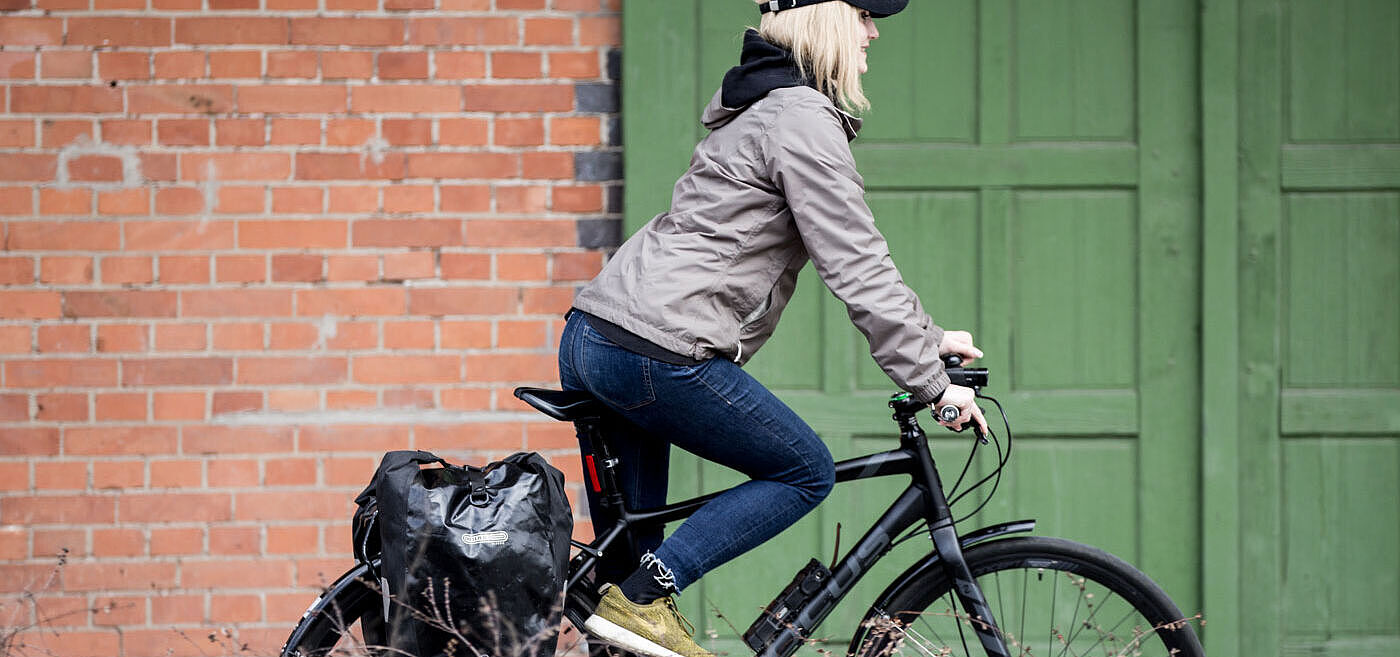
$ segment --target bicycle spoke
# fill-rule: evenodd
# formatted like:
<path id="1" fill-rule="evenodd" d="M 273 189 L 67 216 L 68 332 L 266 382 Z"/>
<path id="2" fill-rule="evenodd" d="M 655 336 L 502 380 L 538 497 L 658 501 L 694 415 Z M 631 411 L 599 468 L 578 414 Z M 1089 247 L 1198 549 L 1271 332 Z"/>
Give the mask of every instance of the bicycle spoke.
<path id="1" fill-rule="evenodd" d="M 1049 634 L 1046 651 L 1046 655 L 1051 654 L 1055 632 L 1054 627 L 1055 611 L 1057 600 L 1057 596 L 1059 577 L 1052 577 L 1051 610 L 1049 620 L 1050 621 Z"/>
<path id="2" fill-rule="evenodd" d="M 1076 598 L 1076 602 L 1071 621 L 1068 627 L 1068 634 L 1062 634 L 1062 639 L 1064 646 L 1057 657 L 1062 657 L 1069 649 L 1072 642 L 1074 629 L 1077 628 L 1078 614 L 1082 605 L 1085 600 L 1086 590 L 1083 583 L 1085 579 L 1081 578 L 1075 585 L 1080 589 L 1080 595 Z M 1066 574 L 1073 582 L 1073 575 Z"/>

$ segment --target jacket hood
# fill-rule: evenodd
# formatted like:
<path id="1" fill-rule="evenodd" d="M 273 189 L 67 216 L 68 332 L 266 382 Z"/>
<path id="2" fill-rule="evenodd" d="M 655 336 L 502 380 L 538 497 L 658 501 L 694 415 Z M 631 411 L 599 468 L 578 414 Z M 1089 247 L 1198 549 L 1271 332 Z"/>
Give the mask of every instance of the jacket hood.
<path id="1" fill-rule="evenodd" d="M 745 32 L 739 65 L 732 68 L 725 74 L 721 88 L 703 112 L 702 121 L 706 128 L 712 130 L 722 127 L 752 104 L 776 89 L 806 86 L 816 90 L 815 81 L 809 76 L 801 76 L 790 51 L 765 40 L 757 31 L 750 29 Z M 849 139 L 854 139 L 862 121 L 839 109 Z"/>

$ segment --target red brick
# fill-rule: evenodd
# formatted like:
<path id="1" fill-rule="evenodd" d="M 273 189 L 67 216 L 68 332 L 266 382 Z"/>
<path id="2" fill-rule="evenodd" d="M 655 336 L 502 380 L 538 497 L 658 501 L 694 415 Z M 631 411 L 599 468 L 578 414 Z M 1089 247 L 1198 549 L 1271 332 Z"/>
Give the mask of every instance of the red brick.
<path id="1" fill-rule="evenodd" d="M 391 350 L 431 350 L 434 345 L 434 323 L 429 321 L 405 321 L 403 322 L 386 322 L 383 329 L 384 348 Z"/>
<path id="2" fill-rule="evenodd" d="M 157 421 L 166 420 L 202 420 L 205 416 L 205 397 L 204 393 L 195 392 L 191 393 L 157 392 L 152 394 L 153 400 L 152 405 L 153 409 L 152 418 Z"/>
<path id="3" fill-rule="evenodd" d="M 383 52 L 378 55 L 378 69 L 380 79 L 388 80 L 393 79 L 426 79 L 428 75 L 428 54 L 424 52 Z"/>
<path id="4" fill-rule="evenodd" d="M 508 146 L 541 146 L 544 142 L 544 122 L 541 118 L 531 117 L 533 118 L 512 119 L 500 118 L 496 120 L 494 141 L 497 145 Z"/>
<path id="5" fill-rule="evenodd" d="M 34 122 L 30 120 L 6 120 L 0 122 L 0 147 L 33 147 L 36 143 Z"/>
<path id="6" fill-rule="evenodd" d="M 175 584 L 175 564 L 123 563 L 86 562 L 68 564 L 65 568 L 63 576 L 63 590 L 68 591 L 94 591 L 117 590 L 146 591 L 153 589 L 169 589 Z"/>
<path id="7" fill-rule="evenodd" d="M 325 315 L 348 316 L 403 315 L 406 299 L 405 291 L 401 288 L 382 288 L 301 290 L 296 292 L 297 315 L 318 317 Z"/>
<path id="8" fill-rule="evenodd" d="M 216 206 L 217 211 L 224 214 L 257 214 L 265 211 L 265 188 L 258 186 L 221 186 L 218 191 Z"/>
<path id="9" fill-rule="evenodd" d="M 46 491 L 82 491 L 88 488 L 87 463 L 82 461 L 62 461 L 58 462 L 34 462 L 34 487 L 39 490 Z"/>
<path id="10" fill-rule="evenodd" d="M 555 117 L 550 120 L 550 143 L 557 145 L 584 145 L 588 146 L 601 145 L 602 141 L 601 132 L 601 120 L 595 117 Z"/>
<path id="11" fill-rule="evenodd" d="M 269 51 L 267 55 L 267 76 L 274 78 L 315 78 L 318 66 L 317 59 L 317 53 L 305 51 Z"/>
<path id="12" fill-rule="evenodd" d="M 562 18 L 536 18 L 524 20 L 524 44 L 529 45 L 575 45 L 573 34 L 574 28 L 574 23 L 572 19 Z"/>
<path id="13" fill-rule="evenodd" d="M 381 384 L 388 383 L 409 383 L 418 384 L 455 382 L 460 380 L 460 358 L 456 356 L 363 356 L 354 358 L 352 368 L 355 382 L 362 383 Z"/>
<path id="14" fill-rule="evenodd" d="M 526 152 L 521 155 L 521 177 L 528 179 L 570 179 L 574 177 L 573 162 L 573 157 L 571 153 L 544 152 Z"/>
<path id="15" fill-rule="evenodd" d="M 370 158 L 363 154 L 345 153 L 297 153 L 296 158 L 296 180 L 372 179 L 383 179 L 396 180 L 404 177 L 404 155 L 400 153 L 389 153 L 379 158 Z"/>
<path id="16" fill-rule="evenodd" d="M 172 358 L 168 359 L 128 359 L 122 361 L 122 385 L 129 386 L 215 385 L 231 383 L 233 379 L 233 360 L 226 358 Z"/>
<path id="17" fill-rule="evenodd" d="M 157 125 L 157 134 L 159 143 L 163 145 L 188 145 L 207 146 L 210 142 L 210 121 L 206 119 L 160 119 Z"/>
<path id="18" fill-rule="evenodd" d="M 270 520 L 298 520 L 348 517 L 352 503 L 350 497 L 341 492 L 304 491 L 296 493 L 295 504 L 288 504 L 287 494 L 282 492 L 241 492 L 236 496 L 237 518 L 262 522 Z"/>
<path id="19" fill-rule="evenodd" d="M 110 256 L 102 259 L 100 267 L 102 281 L 106 284 L 120 284 L 149 283 L 154 280 L 153 260 L 149 257 L 136 257 Z"/>
<path id="20" fill-rule="evenodd" d="M 224 521 L 232 519 L 231 496 L 225 493 L 188 493 L 162 492 L 153 494 L 128 493 L 118 498 L 119 514 L 124 522 L 211 522 Z"/>
<path id="21" fill-rule="evenodd" d="M 490 188 L 484 185 L 474 185 L 458 186 L 441 185 L 440 190 L 440 200 L 442 212 L 486 212 L 490 210 L 491 195 Z"/>
<path id="22" fill-rule="evenodd" d="M 493 287 L 453 287 L 449 288 L 414 289 L 411 293 L 409 307 L 410 314 L 432 316 L 455 315 L 492 315 L 509 314 L 515 312 L 517 307 L 517 293 L 514 289 Z"/>
<path id="23" fill-rule="evenodd" d="M 458 279 L 489 280 L 492 275 L 492 255 L 481 253 L 464 254 L 460 253 L 443 253 L 440 258 L 442 270 L 441 274 L 444 279 Z"/>
<path id="24" fill-rule="evenodd" d="M 21 527 L 0 528 L 0 560 L 7 561 L 22 561 L 29 556 L 29 532 Z M 0 474 L 6 477 L 0 479 L 0 486 L 4 485 L 7 479 L 11 481 L 17 476 L 23 477 L 27 480 L 28 472 L 22 470 L 22 464 L 2 464 L 0 468 Z"/>
<path id="25" fill-rule="evenodd" d="M 46 79 L 61 79 L 90 78 L 93 72 L 91 52 L 86 51 L 48 51 L 41 54 L 41 76 Z"/>
<path id="26" fill-rule="evenodd" d="M 32 347 L 31 332 L 28 326 L 0 326 L 0 354 L 30 353 Z"/>
<path id="27" fill-rule="evenodd" d="M 137 325 L 102 325 L 97 328 L 96 350 L 100 353 L 123 352 L 140 352 L 147 350 L 147 330 L 145 326 Z"/>
<path id="28" fill-rule="evenodd" d="M 293 526 L 268 526 L 267 531 L 267 554 L 317 554 L 319 529 L 311 525 L 295 525 Z M 281 599 L 274 594 L 267 594 L 269 618 L 292 618 L 304 611 L 306 604 L 303 595 L 287 596 L 284 607 Z M 300 603 L 293 601 L 292 597 L 300 598 Z M 275 462 L 268 462 L 269 468 Z"/>
<path id="29" fill-rule="evenodd" d="M 163 283 L 169 284 L 192 283 L 208 283 L 210 279 L 210 259 L 206 256 L 160 256 L 159 261 L 159 280 Z"/>
<path id="30" fill-rule="evenodd" d="M 47 148 L 56 148 L 79 143 L 86 143 L 92 139 L 94 127 L 94 123 L 89 120 L 57 120 L 49 119 L 41 122 L 41 143 Z"/>
<path id="31" fill-rule="evenodd" d="M 171 42 L 171 20 L 166 18 L 104 17 L 94 18 L 72 17 L 67 22 L 66 43 L 71 45 L 112 46 L 169 46 Z"/>
<path id="32" fill-rule="evenodd" d="M 124 224 L 127 251 L 167 251 L 218 250 L 234 248 L 234 226 L 233 222 L 185 220 L 170 221 L 129 221 Z M 166 259 L 162 256 L 162 265 Z"/>
<path id="33" fill-rule="evenodd" d="M 512 17 L 424 18 L 410 20 L 408 24 L 408 42 L 417 45 L 466 46 L 475 45 L 517 45 L 520 39 L 518 27 L 519 19 Z"/>
<path id="34" fill-rule="evenodd" d="M 500 449 L 504 448 L 514 451 L 524 444 L 523 426 L 518 423 L 466 423 L 458 425 L 415 426 L 415 447 L 419 449 L 448 451 Z"/>
<path id="35" fill-rule="evenodd" d="M 283 145 L 320 145 L 322 132 L 320 119 L 297 119 L 275 118 L 270 120 L 271 130 L 270 144 Z"/>
<path id="36" fill-rule="evenodd" d="M 40 190 L 40 200 L 39 205 L 41 214 L 48 215 L 91 215 L 92 205 L 91 190 L 82 188 L 69 189 L 45 188 Z"/>
<path id="37" fill-rule="evenodd" d="M 440 0 L 440 9 L 447 11 L 485 11 L 491 8 L 490 4 L 491 0 Z"/>
<path id="38" fill-rule="evenodd" d="M 442 408 L 451 410 L 468 411 L 477 411 L 492 410 L 492 398 L 491 391 L 486 389 L 449 389 L 440 391 L 442 403 Z"/>
<path id="39" fill-rule="evenodd" d="M 37 73 L 37 53 L 32 51 L 12 51 L 0 52 L 0 79 L 33 80 Z"/>
<path id="40" fill-rule="evenodd" d="M 433 113 L 456 112 L 462 110 L 462 92 L 455 86 L 433 86 L 403 84 L 399 85 L 370 85 L 351 87 L 351 109 L 356 112 L 396 112 Z"/>
<path id="41" fill-rule="evenodd" d="M 238 111 L 246 113 L 343 113 L 346 108 L 346 88 L 342 86 L 322 85 L 259 85 L 240 87 L 238 97 Z"/>
<path id="42" fill-rule="evenodd" d="M 543 67 L 541 54 L 537 52 L 515 52 L 497 51 L 492 54 L 491 61 L 491 79 L 535 79 L 542 76 Z"/>
<path id="43" fill-rule="evenodd" d="M 57 429 L 47 428 L 8 428 L 0 434 L 0 452 L 9 456 L 55 456 L 59 454 L 60 437 Z"/>
<path id="44" fill-rule="evenodd" d="M 150 196 L 147 187 L 98 192 L 98 215 L 142 215 L 150 213 Z"/>
<path id="45" fill-rule="evenodd" d="M 487 153 L 483 152 L 459 153 L 430 152 L 407 154 L 406 170 L 408 177 L 415 178 L 472 179 L 507 179 L 517 177 L 521 170 L 519 156 L 507 153 Z"/>
<path id="46" fill-rule="evenodd" d="M 367 79 L 372 77 L 374 65 L 373 54 L 369 52 L 324 52 L 321 57 L 322 75 L 324 79 Z"/>
<path id="47" fill-rule="evenodd" d="M 199 623 L 204 620 L 204 604 L 203 595 L 170 595 L 150 598 L 151 618 L 151 624 L 160 626 L 173 625 L 189 625 Z"/>
<path id="48" fill-rule="evenodd" d="M 98 460 L 93 462 L 93 487 L 99 489 L 130 488 L 138 488 L 144 486 L 145 476 L 145 466 L 144 461 L 110 461 Z M 141 539 L 138 546 L 134 552 L 128 556 L 136 556 L 144 553 L 145 541 Z M 134 533 L 139 537 L 141 532 L 137 529 Z M 100 546 L 102 541 L 95 541 Z"/>
<path id="49" fill-rule="evenodd" d="M 107 631 L 80 629 L 46 634 L 36 642 L 44 654 L 65 655 L 73 657 L 102 657 L 119 654 L 122 636 L 114 631 Z"/>
<path id="50" fill-rule="evenodd" d="M 317 480 L 317 467 L 315 458 L 278 458 L 266 461 L 264 465 L 265 471 L 265 485 L 272 486 L 315 485 Z M 304 438 L 299 438 L 298 444 L 300 449 L 304 451 L 311 449 L 306 446 Z M 272 533 L 269 527 L 269 541 L 271 541 Z"/>
<path id="51" fill-rule="evenodd" d="M 282 282 L 288 281 L 301 282 L 312 282 L 322 280 L 322 257 L 318 255 L 302 254 L 278 254 L 272 256 L 272 280 Z"/>
<path id="52" fill-rule="evenodd" d="M 11 360 L 4 363 L 5 381 L 9 388 L 91 387 L 113 386 L 117 379 L 117 367 L 115 362 L 89 359 L 49 359 L 40 361 L 28 360 Z"/>
<path id="53" fill-rule="evenodd" d="M 268 392 L 268 408 L 272 410 L 294 412 L 311 411 L 320 409 L 320 394 L 317 390 L 297 389 L 276 389 Z"/>
<path id="54" fill-rule="evenodd" d="M 22 187 L 0 187 L 0 215 L 24 215 L 32 212 L 32 193 L 30 188 Z"/>
<path id="55" fill-rule="evenodd" d="M 40 280 L 45 283 L 60 284 L 87 284 L 93 280 L 93 258 L 81 257 L 73 257 L 53 256 L 41 258 Z"/>
<path id="56" fill-rule="evenodd" d="M 203 191 L 194 187 L 169 187 L 157 189 L 155 199 L 155 210 L 158 215 L 189 215 L 202 214 L 207 210 L 205 197 Z"/>
<path id="57" fill-rule="evenodd" d="M 141 171 L 144 178 L 149 181 L 167 182 L 177 180 L 178 174 L 177 167 L 178 159 L 174 153 L 141 153 L 139 156 L 141 164 Z"/>
<path id="58" fill-rule="evenodd" d="M 195 290 L 182 292 L 182 303 L 183 315 L 187 317 L 230 317 L 248 319 L 255 317 L 277 317 L 290 315 L 292 310 L 292 294 L 289 290 L 267 289 L 237 289 L 235 290 Z"/>
<path id="59" fill-rule="evenodd" d="M 143 625 L 146 621 L 146 598 L 139 596 L 106 596 L 95 599 L 91 613 L 91 621 L 94 626 L 132 626 Z M 108 547 L 99 542 L 95 535 L 94 540 L 95 546 Z M 115 547 L 121 548 L 121 543 L 117 543 Z M 125 542 L 130 543 L 129 539 Z"/>
<path id="60" fill-rule="evenodd" d="M 434 204 L 434 190 L 431 186 L 397 185 L 392 187 L 385 188 L 384 193 L 383 210 L 387 213 L 395 214 L 410 213 L 419 214 L 432 212 Z"/>
<path id="61" fill-rule="evenodd" d="M 432 279 L 435 275 L 435 265 L 433 253 L 426 251 L 416 251 L 407 253 L 391 253 L 384 256 L 384 270 L 383 279 L 388 280 Z"/>
<path id="62" fill-rule="evenodd" d="M 215 258 L 215 281 L 222 283 L 252 283 L 265 281 L 267 266 L 266 257 L 262 255 L 220 255 Z"/>
<path id="63" fill-rule="evenodd" d="M 383 46 L 403 44 L 404 22 L 398 19 L 385 19 L 357 17 L 353 18 L 291 18 L 291 44 L 345 46 Z"/>
<path id="64" fill-rule="evenodd" d="M 186 154 L 181 157 L 180 175 L 182 180 L 283 180 L 289 177 L 291 170 L 291 159 L 286 153 L 245 153 L 203 154 Z"/>
<path id="65" fill-rule="evenodd" d="M 84 393 L 49 393 L 36 395 L 36 419 L 43 421 L 67 421 L 82 422 L 89 420 L 89 410 L 88 395 Z"/>
<path id="66" fill-rule="evenodd" d="M 92 331 L 90 325 L 78 325 L 66 324 L 60 325 L 39 326 L 38 331 L 38 344 L 40 353 L 73 352 L 88 352 L 92 347 Z"/>
<path id="67" fill-rule="evenodd" d="M 467 381 L 557 381 L 557 356 L 553 354 L 470 354 L 465 357 Z"/>
<path id="68" fill-rule="evenodd" d="M 239 9 L 252 10 L 259 9 L 259 0 L 209 0 L 209 7 L 213 10 L 241 10 Z"/>
<path id="69" fill-rule="evenodd" d="M 63 20 L 59 18 L 50 18 L 2 16 L 0 20 L 0 43 L 4 43 L 8 46 L 32 46 L 61 45 L 63 41 Z"/>
<path id="70" fill-rule="evenodd" d="M 34 259 L 25 257 L 0 257 L 0 285 L 22 285 L 34 282 Z"/>
<path id="71" fill-rule="evenodd" d="M 391 11 L 421 9 L 434 9 L 436 0 L 385 0 L 384 7 L 386 11 Z"/>
<path id="72" fill-rule="evenodd" d="M 377 394 L 371 391 L 351 390 L 333 390 L 326 393 L 326 409 L 355 409 L 378 408 Z"/>
<path id="73" fill-rule="evenodd" d="M 367 186 L 333 186 L 328 188 L 328 198 L 327 207 L 329 213 L 354 213 L 373 212 L 379 208 L 378 195 L 378 188 Z"/>
<path id="74" fill-rule="evenodd" d="M 238 413 L 263 409 L 263 396 L 261 392 L 247 391 L 217 391 L 212 394 L 211 416 L 215 416 L 230 413 Z M 215 484 L 214 469 L 214 464 L 210 465 L 210 483 Z M 256 480 L 252 484 L 257 485 Z"/>
<path id="75" fill-rule="evenodd" d="M 68 178 L 73 181 L 84 182 L 106 182 L 119 181 L 123 179 L 123 167 L 122 160 L 116 156 L 96 155 L 74 157 L 67 162 Z"/>
<path id="76" fill-rule="evenodd" d="M 521 313 L 526 314 L 564 314 L 572 305 L 575 290 L 573 286 L 557 286 L 542 288 L 527 288 L 522 291 L 521 300 Z"/>
<path id="77" fill-rule="evenodd" d="M 231 324 L 213 324 L 213 348 L 217 350 L 262 350 L 264 343 L 264 329 L 262 323 L 235 323 Z"/>
<path id="78" fill-rule="evenodd" d="M 548 188 L 541 186 L 511 185 L 513 186 L 495 186 L 496 212 L 502 214 L 542 213 L 548 208 Z"/>
<path id="79" fill-rule="evenodd" d="M 574 91 L 572 85 L 551 84 L 517 85 L 469 85 L 464 88 L 465 103 L 463 108 L 469 111 L 513 112 L 573 111 Z"/>
<path id="80" fill-rule="evenodd" d="M 481 146 L 489 143 L 490 123 L 487 119 L 449 119 L 445 118 L 440 120 L 438 142 L 442 146 Z"/>
<path id="81" fill-rule="evenodd" d="M 95 419 L 99 421 L 138 421 L 145 420 L 147 415 L 147 401 L 145 393 L 100 393 L 95 396 Z"/>
<path id="82" fill-rule="evenodd" d="M 483 349 L 492 347 L 492 327 L 490 321 L 442 321 L 440 325 L 441 341 L 441 349 Z"/>
<path id="83" fill-rule="evenodd" d="M 604 205 L 602 188 L 597 186 L 583 186 L 579 187 L 554 187 L 551 209 L 557 212 L 589 213 L 602 211 Z"/>
<path id="84" fill-rule="evenodd" d="M 199 528 L 152 528 L 149 547 L 151 556 L 186 555 L 203 553 L 203 530 Z M 158 468 L 176 470 L 186 472 L 187 464 L 193 464 L 193 471 L 196 475 L 193 485 L 198 485 L 199 462 L 166 462 L 152 465 L 153 472 L 152 485 L 156 486 L 154 471 Z"/>
<path id="85" fill-rule="evenodd" d="M 377 219 L 357 221 L 353 227 L 353 245 L 359 247 L 371 246 L 386 247 L 432 247 L 461 245 L 463 241 L 462 224 L 460 220 L 400 218 L 401 219 Z"/>
<path id="86" fill-rule="evenodd" d="M 407 428 L 387 426 L 309 426 L 300 429 L 299 446 L 302 451 L 331 453 L 362 452 L 377 454 L 396 449 L 404 449 L 411 443 Z"/>
<path id="87" fill-rule="evenodd" d="M 236 21 L 225 18 L 180 18 L 175 21 L 174 32 L 174 42 L 180 44 L 232 44 L 241 45 L 264 44 L 274 45 L 288 43 L 290 33 L 287 18 L 271 18 L 239 17 Z"/>
<path id="88" fill-rule="evenodd" d="M 576 240 L 574 220 L 492 220 L 466 220 L 467 245 L 472 246 L 509 247 L 574 247 Z"/>
<path id="89" fill-rule="evenodd" d="M 275 323 L 270 325 L 268 346 L 268 350 L 294 350 L 301 351 L 313 349 L 324 340 L 319 324 L 299 323 Z"/>
<path id="90" fill-rule="evenodd" d="M 294 221 L 241 221 L 239 229 L 239 247 L 268 249 L 275 248 L 344 248 L 347 242 L 347 222 L 336 220 L 296 220 Z"/>
<path id="91" fill-rule="evenodd" d="M 377 325 L 373 322 L 357 322 L 341 321 L 336 324 L 335 335 L 328 338 L 326 346 L 331 349 L 342 350 L 365 350 L 375 348 L 379 341 Z"/>
<path id="92" fill-rule="evenodd" d="M 98 59 L 98 73 L 103 80 L 142 80 L 151 78 L 149 53 L 141 52 L 117 51 L 101 51 L 97 53 Z"/>
<path id="93" fill-rule="evenodd" d="M 216 561 L 186 561 L 181 568 L 181 582 L 185 589 L 277 589 L 290 587 L 293 582 L 291 563 L 273 559 L 262 559 L 254 561 L 220 560 Z M 283 506 L 288 506 L 284 495 L 282 501 Z"/>
<path id="94" fill-rule="evenodd" d="M 5 158 L 0 159 L 0 181 L 50 181 L 55 178 L 57 160 L 55 156 L 49 155 L 18 153 L 7 153 Z"/>
<path id="95" fill-rule="evenodd" d="M 265 124 L 262 119 L 220 119 L 215 121 L 216 144 L 223 146 L 260 146 L 264 144 L 264 136 Z"/>
<path id="96" fill-rule="evenodd" d="M 599 62 L 599 56 L 596 50 L 587 50 L 579 52 L 554 52 L 548 53 L 549 76 L 555 78 L 569 78 L 576 79 L 597 78 L 601 76 L 601 70 Z"/>
<path id="97" fill-rule="evenodd" d="M 433 53 L 435 64 L 435 78 L 441 80 L 481 79 L 486 77 L 486 69 L 487 65 L 486 54 L 481 52 L 437 52 Z"/>
<path id="98" fill-rule="evenodd" d="M 379 279 L 379 260 L 377 256 L 361 255 L 350 255 L 340 256 L 332 255 L 327 257 L 327 280 L 334 281 L 374 281 Z"/>
<path id="99" fill-rule="evenodd" d="M 496 258 L 496 279 L 504 281 L 542 281 L 547 278 L 548 264 L 548 255 L 539 253 L 497 253 Z"/>
<path id="100" fill-rule="evenodd" d="M 224 595 L 216 594 L 211 596 L 210 605 L 210 617 L 219 619 L 226 623 L 246 623 L 262 620 L 262 607 L 261 598 L 257 595 Z M 244 550 L 234 553 L 241 554 L 256 553 L 256 544 L 251 551 Z M 211 548 L 213 538 L 211 533 Z"/>
<path id="101" fill-rule="evenodd" d="M 0 394 L 0 422 L 22 422 L 30 419 L 29 404 L 29 396 L 22 394 Z"/>
<path id="102" fill-rule="evenodd" d="M 171 52 L 158 52 L 153 57 L 154 78 L 164 80 L 184 78 L 196 79 L 205 77 L 205 56 L 204 52 L 186 51 L 175 51 Z"/>
<path id="103" fill-rule="evenodd" d="M 191 459 L 167 460 L 151 460 L 149 465 L 150 471 L 150 487 L 155 488 L 187 488 L 201 486 L 204 478 L 203 474 L 204 460 Z M 152 554 L 156 552 L 155 546 L 156 530 L 152 530 Z"/>
<path id="104" fill-rule="evenodd" d="M 208 486 L 213 487 L 256 487 L 262 484 L 258 460 L 251 459 L 217 458 L 210 461 L 208 465 Z M 217 529 L 210 528 L 210 542 L 212 548 Z"/>
<path id="105" fill-rule="evenodd" d="M 46 496 L 7 498 L 5 506 L 0 511 L 0 520 L 7 524 L 83 524 L 112 523 L 115 519 L 115 498 L 90 495 L 50 495 Z M 72 569 L 65 569 L 64 580 L 72 575 Z"/>
<path id="106" fill-rule="evenodd" d="M 385 140 L 394 145 L 429 145 L 433 143 L 432 132 L 432 121 L 427 119 L 398 119 L 384 118 L 382 130 Z"/>
<path id="107" fill-rule="evenodd" d="M 109 455 L 145 455 L 173 453 L 177 449 L 178 439 L 175 428 L 146 426 L 127 427 L 71 427 L 64 430 L 64 454 L 104 456 Z"/>
<path id="108" fill-rule="evenodd" d="M 580 17 L 578 28 L 579 35 L 578 40 L 579 45 L 598 45 L 613 46 L 620 45 L 622 40 L 621 33 L 621 21 L 615 17 Z"/>
<path id="109" fill-rule="evenodd" d="M 155 330 L 155 346 L 158 351 L 203 351 L 206 347 L 206 337 L 207 329 L 204 324 L 178 324 L 174 325 L 156 325 Z"/>
<path id="110" fill-rule="evenodd" d="M 66 317 L 174 317 L 177 311 L 177 294 L 173 292 L 120 290 L 95 292 L 71 291 L 63 293 L 63 312 Z"/>
<path id="111" fill-rule="evenodd" d="M 325 139 L 327 145 L 360 145 L 365 143 L 375 135 L 375 124 L 372 120 L 345 118 L 328 118 L 326 122 Z"/>
<path id="112" fill-rule="evenodd" d="M 272 189 L 272 212 L 280 214 L 320 214 L 323 202 L 322 189 L 317 187 L 280 187 Z"/>
<path id="113" fill-rule="evenodd" d="M 174 85 L 152 85 L 132 86 L 128 88 L 128 113 L 137 115 L 142 114 L 206 114 L 231 112 L 233 107 L 233 87 L 226 85 L 204 85 L 176 84 Z"/>
<path id="114" fill-rule="evenodd" d="M 594 251 L 589 252 L 567 253 L 557 253 L 552 256 L 553 260 L 551 279 L 555 281 L 583 281 L 590 280 L 602 269 L 602 253 Z"/>
<path id="115" fill-rule="evenodd" d="M 320 385 L 345 382 L 348 362 L 343 358 L 307 357 L 309 358 L 240 358 L 238 366 L 238 383 L 254 385 L 301 384 L 313 384 Z"/>

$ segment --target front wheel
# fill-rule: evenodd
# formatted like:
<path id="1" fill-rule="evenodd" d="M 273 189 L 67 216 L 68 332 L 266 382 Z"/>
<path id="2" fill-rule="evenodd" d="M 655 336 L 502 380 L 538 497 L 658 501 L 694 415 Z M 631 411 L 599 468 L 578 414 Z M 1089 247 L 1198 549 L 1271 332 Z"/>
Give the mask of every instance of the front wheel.
<path id="1" fill-rule="evenodd" d="M 1200 617 L 1186 617 L 1152 580 L 1125 562 L 1101 550 L 1062 539 L 1025 537 L 994 541 L 970 547 L 964 554 L 970 569 L 981 588 L 1001 634 L 1013 656 L 1094 656 L 1201 657 L 1204 653 L 1192 626 Z M 926 562 L 926 567 L 911 570 L 901 585 L 885 594 L 867 614 L 851 645 L 851 654 L 863 657 L 936 657 L 984 654 L 972 626 L 983 621 L 965 616 L 950 583 L 939 564 Z"/>

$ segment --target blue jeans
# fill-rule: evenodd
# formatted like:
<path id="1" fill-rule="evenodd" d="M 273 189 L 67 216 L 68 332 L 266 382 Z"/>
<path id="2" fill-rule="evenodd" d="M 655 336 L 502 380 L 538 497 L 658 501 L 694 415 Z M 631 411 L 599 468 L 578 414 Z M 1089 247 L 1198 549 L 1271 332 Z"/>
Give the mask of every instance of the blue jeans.
<path id="1" fill-rule="evenodd" d="M 772 538 L 814 508 L 832 490 L 835 472 L 832 456 L 817 434 L 779 399 L 737 365 L 718 357 L 693 366 L 672 365 L 621 348 L 588 325 L 585 316 L 572 312 L 561 339 L 559 360 L 562 386 L 568 390 L 587 390 L 624 419 L 623 425 L 607 429 L 620 461 L 619 484 L 633 509 L 665 504 L 670 444 L 749 476 L 750 480 L 709 501 L 662 542 L 659 530 L 641 539 L 639 549 L 650 549 L 673 572 L 677 589 L 682 590 L 705 573 Z M 599 515 L 597 500 L 590 496 L 590 511 L 598 533 L 612 523 Z M 633 561 L 624 572 L 599 572 L 604 580 L 624 576 L 637 566 Z"/>

